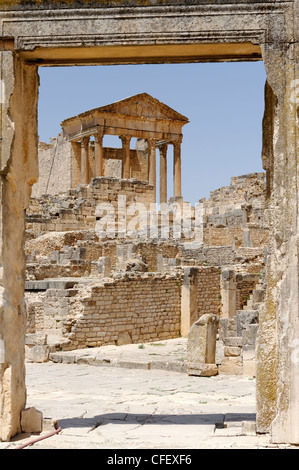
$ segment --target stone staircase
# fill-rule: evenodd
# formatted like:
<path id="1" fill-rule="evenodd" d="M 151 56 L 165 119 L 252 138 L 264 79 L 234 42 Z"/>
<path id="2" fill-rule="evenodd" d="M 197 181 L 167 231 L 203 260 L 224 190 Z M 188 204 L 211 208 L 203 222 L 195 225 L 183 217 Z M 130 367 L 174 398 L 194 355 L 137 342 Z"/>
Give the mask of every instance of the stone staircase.
<path id="1" fill-rule="evenodd" d="M 220 333 L 219 338 L 223 343 L 223 355 L 219 369 L 220 373 L 225 374 L 255 376 L 255 346 L 259 323 L 259 311 L 265 298 L 265 288 L 261 280 L 259 281 L 250 295 L 246 304 L 242 310 L 237 310 L 235 318 L 226 318 L 220 319 Z"/>

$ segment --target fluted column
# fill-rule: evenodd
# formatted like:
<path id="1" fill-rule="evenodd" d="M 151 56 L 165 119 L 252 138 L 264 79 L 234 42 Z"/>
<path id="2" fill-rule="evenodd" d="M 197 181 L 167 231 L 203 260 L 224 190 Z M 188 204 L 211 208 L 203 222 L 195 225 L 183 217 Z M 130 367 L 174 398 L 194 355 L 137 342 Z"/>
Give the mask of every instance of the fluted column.
<path id="1" fill-rule="evenodd" d="M 89 176 L 88 172 L 89 162 L 89 137 L 84 137 L 81 142 L 81 183 L 84 184 L 88 184 L 89 182 Z"/>
<path id="2" fill-rule="evenodd" d="M 157 140 L 155 139 L 148 139 L 148 154 L 149 152 L 148 159 L 149 166 L 148 173 L 148 181 L 150 185 L 153 185 L 154 189 L 155 201 L 156 199 L 156 146 Z"/>
<path id="3" fill-rule="evenodd" d="M 123 158 L 122 159 L 122 178 L 127 179 L 131 178 L 130 177 L 131 168 L 130 155 L 130 146 L 131 136 L 124 135 L 126 136 L 120 136 L 122 143 Z"/>
<path id="4" fill-rule="evenodd" d="M 99 177 L 103 176 L 103 134 L 99 133 L 95 133 L 97 134 L 94 134 L 95 144 L 95 150 L 94 169 L 94 177 Z"/>
<path id="5" fill-rule="evenodd" d="M 173 178 L 174 196 L 177 197 L 181 197 L 181 146 L 181 142 L 173 142 L 173 154 L 174 158 L 173 167 Z"/>
<path id="6" fill-rule="evenodd" d="M 160 204 L 163 203 L 167 203 L 167 148 L 167 144 L 164 144 L 159 147 L 160 155 Z"/>

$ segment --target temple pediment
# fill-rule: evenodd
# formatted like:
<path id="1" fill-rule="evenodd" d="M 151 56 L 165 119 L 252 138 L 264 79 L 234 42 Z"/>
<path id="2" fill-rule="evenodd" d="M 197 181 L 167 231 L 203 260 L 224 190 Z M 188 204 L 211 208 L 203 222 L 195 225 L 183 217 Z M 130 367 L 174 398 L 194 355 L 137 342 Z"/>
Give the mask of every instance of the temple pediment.
<path id="1" fill-rule="evenodd" d="M 141 93 L 107 105 L 89 110 L 78 115 L 67 119 L 62 124 L 63 127 L 75 120 L 85 120 L 92 116 L 97 117 L 110 115 L 118 116 L 122 118 L 132 118 L 135 120 L 142 120 L 146 119 L 151 120 L 162 120 L 180 122 L 181 126 L 189 122 L 188 118 L 184 116 L 160 101 L 146 93 Z"/>
<path id="2" fill-rule="evenodd" d="M 164 119 L 169 120 L 182 121 L 185 123 L 189 122 L 187 118 L 173 109 L 146 93 L 142 93 L 113 103 L 96 109 L 100 113 L 112 113 L 144 118 L 151 119 Z"/>
<path id="3" fill-rule="evenodd" d="M 125 135 L 138 138 L 153 138 L 158 140 L 173 141 L 181 141 L 182 137 L 182 127 L 189 122 L 188 118 L 146 93 L 141 93 L 110 104 L 89 110 L 78 115 L 68 118 L 61 123 L 63 130 L 70 140 L 76 141 L 80 140 L 85 136 L 92 135 L 98 133 L 102 135 L 107 134 L 120 136 Z"/>

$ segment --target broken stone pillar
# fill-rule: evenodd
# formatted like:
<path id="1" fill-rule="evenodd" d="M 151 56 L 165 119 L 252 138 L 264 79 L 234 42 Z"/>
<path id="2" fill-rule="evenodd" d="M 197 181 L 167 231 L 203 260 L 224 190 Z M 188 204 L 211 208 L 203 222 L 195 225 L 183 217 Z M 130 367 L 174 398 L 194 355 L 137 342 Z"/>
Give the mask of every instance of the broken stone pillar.
<path id="1" fill-rule="evenodd" d="M 25 275 L 24 235 L 25 231 L 25 210 L 29 203 L 32 184 L 37 181 L 38 173 L 37 142 L 37 121 L 38 75 L 36 66 L 26 64 L 11 50 L 2 49 L 3 42 L 0 47 L 1 106 L 0 133 L 1 137 L 0 146 L 0 162 L 1 166 L 0 187 L 0 254 L 1 258 L 0 277 L 0 345 L 1 349 L 0 380 L 0 440 L 7 441 L 21 430 L 21 410 L 25 407 L 26 399 L 25 374 L 25 346 L 26 312 L 24 299 Z"/>
<path id="2" fill-rule="evenodd" d="M 219 318 L 218 315 L 212 314 L 204 314 L 193 324 L 188 336 L 187 351 L 187 355 L 188 375 L 206 376 L 218 375 L 218 369 L 215 362 L 216 352 L 216 338 L 218 327 Z"/>
<path id="3" fill-rule="evenodd" d="M 223 356 L 220 361 L 218 368 L 221 375 L 240 375 L 243 373 L 242 350 L 242 337 L 238 336 L 236 320 L 236 315 L 232 318 L 220 318 L 219 323 L 219 338 L 223 343 Z"/>
<path id="4" fill-rule="evenodd" d="M 236 313 L 236 273 L 232 270 L 222 270 L 221 277 L 221 293 L 222 309 L 222 313 L 221 318 L 233 318 Z"/>
<path id="5" fill-rule="evenodd" d="M 243 310 L 238 312 L 237 313 L 237 335 L 242 338 L 242 348 L 243 370 L 243 375 L 248 376 L 256 376 L 255 357 L 256 339 L 258 332 L 258 310 Z"/>
<path id="6" fill-rule="evenodd" d="M 157 257 L 157 272 L 163 272 L 164 266 L 164 259 L 162 254 L 158 254 Z"/>
<path id="7" fill-rule="evenodd" d="M 97 264 L 98 272 L 101 277 L 109 277 L 111 274 L 111 262 L 110 257 L 99 257 Z"/>
<path id="8" fill-rule="evenodd" d="M 190 329 L 194 322 L 198 319 L 197 302 L 197 293 L 198 287 L 197 285 L 198 269 L 194 267 L 188 267 L 184 269 L 184 275 L 182 288 L 181 299 L 181 333 L 182 337 L 188 337 Z"/>
<path id="9" fill-rule="evenodd" d="M 246 247 L 252 247 L 251 235 L 250 234 L 250 230 L 251 229 L 245 228 L 243 230 L 243 246 Z"/>
<path id="10" fill-rule="evenodd" d="M 132 253 L 133 251 L 133 245 L 131 244 L 127 244 L 125 245 L 117 245 L 116 250 L 116 268 L 117 270 L 121 270 L 125 269 L 127 261 L 133 257 Z"/>

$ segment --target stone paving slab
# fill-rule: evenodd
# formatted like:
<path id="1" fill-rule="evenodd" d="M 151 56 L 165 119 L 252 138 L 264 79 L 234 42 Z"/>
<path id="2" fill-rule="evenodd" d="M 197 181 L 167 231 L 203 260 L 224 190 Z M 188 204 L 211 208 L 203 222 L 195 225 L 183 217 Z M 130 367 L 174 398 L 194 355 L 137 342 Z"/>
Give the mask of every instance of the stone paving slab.
<path id="1" fill-rule="evenodd" d="M 149 370 L 156 369 L 168 370 L 186 373 L 187 369 L 187 338 L 178 338 L 164 341 L 154 341 L 149 343 L 131 344 L 120 346 L 115 346 L 111 345 L 93 348 L 79 349 L 71 351 L 61 351 L 50 354 L 50 360 L 56 363 L 83 364 L 132 368 Z"/>
<path id="2" fill-rule="evenodd" d="M 271 444 L 269 436 L 255 434 L 255 379 L 251 377 L 220 375 L 209 377 L 188 376 L 184 369 L 187 357 L 187 340 L 183 338 L 156 342 L 137 345 L 111 346 L 53 353 L 50 363 L 26 363 L 27 407 L 33 406 L 42 412 L 46 426 L 40 436 L 46 438 L 27 447 L 31 449 L 215 449 L 240 449 L 285 448 L 289 446 Z M 0 443 L 0 449 L 11 449 L 27 443 L 38 436 L 22 433 L 9 443 Z M 48 438 L 49 423 L 54 423 L 62 428 L 59 433 Z"/>
<path id="3" fill-rule="evenodd" d="M 203 449 L 248 449 L 273 447 L 268 435 L 258 435 L 247 432 L 244 423 L 255 424 L 255 379 L 238 376 L 195 377 L 179 372 L 160 370 L 149 370 L 114 367 L 93 366 L 88 364 L 65 364 L 48 362 L 39 364 L 30 362 L 26 366 L 28 406 L 33 406 L 42 412 L 45 420 L 56 420 L 61 428 L 59 433 L 31 445 L 29 449 Z M 0 443 L 0 449 L 16 448 L 21 444 L 30 442 L 35 436 L 21 434 L 8 443 Z"/>

